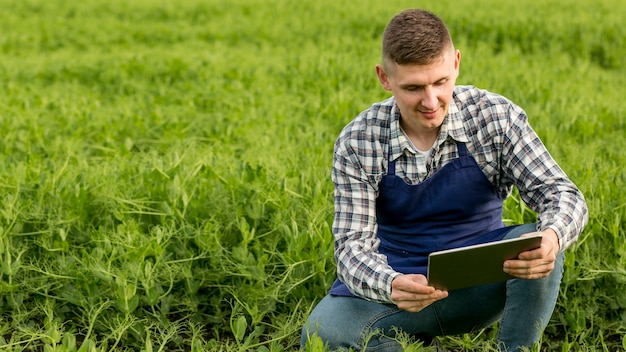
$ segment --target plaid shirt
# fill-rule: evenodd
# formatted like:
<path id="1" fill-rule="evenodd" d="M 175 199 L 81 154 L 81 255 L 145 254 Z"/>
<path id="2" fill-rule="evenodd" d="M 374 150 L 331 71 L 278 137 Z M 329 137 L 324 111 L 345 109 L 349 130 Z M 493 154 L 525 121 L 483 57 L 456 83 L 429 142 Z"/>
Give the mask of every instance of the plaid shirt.
<path id="1" fill-rule="evenodd" d="M 334 186 L 335 212 L 333 228 L 338 276 L 355 295 L 374 301 L 390 303 L 391 282 L 399 274 L 389 266 L 385 256 L 378 253 L 376 206 L 380 180 L 386 173 L 388 153 L 396 163 L 396 175 L 403 178 L 408 184 L 416 184 L 425 180 L 449 161 L 458 157 L 456 142 L 465 143 L 469 152 L 475 159 L 487 178 L 504 198 L 510 194 L 513 186 L 517 187 L 524 202 L 538 214 L 538 230 L 552 229 L 558 234 L 561 251 L 577 240 L 588 220 L 587 207 L 583 196 L 553 159 L 537 135 L 528 124 L 527 117 L 523 110 L 504 97 L 469 86 L 456 86 L 453 98 L 430 157 L 426 161 L 422 154 L 416 152 L 400 128 L 400 114 L 393 97 L 370 107 L 345 127 L 335 143 L 332 174 Z"/>

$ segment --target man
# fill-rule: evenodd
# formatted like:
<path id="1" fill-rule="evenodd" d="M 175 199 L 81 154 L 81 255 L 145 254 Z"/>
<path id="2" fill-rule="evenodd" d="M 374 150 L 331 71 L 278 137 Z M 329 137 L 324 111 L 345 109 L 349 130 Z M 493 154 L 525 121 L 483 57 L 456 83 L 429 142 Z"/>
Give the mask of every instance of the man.
<path id="1" fill-rule="evenodd" d="M 335 144 L 332 177 L 335 187 L 335 216 L 333 226 L 338 278 L 327 296 L 316 306 L 302 331 L 302 347 L 310 336 L 317 334 L 332 349 L 395 351 L 401 347 L 394 337 L 398 330 L 426 341 L 435 336 L 467 333 L 500 322 L 497 338 L 501 350 L 516 351 L 521 347 L 530 347 L 538 341 L 553 312 L 563 269 L 563 251 L 575 241 L 588 221 L 587 208 L 582 194 L 559 167 L 529 125 L 524 111 L 506 98 L 471 86 L 456 86 L 461 55 L 455 48 L 445 25 L 435 14 L 421 10 L 407 10 L 395 16 L 384 31 L 382 64 L 376 66 L 377 76 L 384 89 L 393 93 L 392 98 L 373 105 L 344 128 Z M 506 281 L 447 292 L 429 286 L 426 276 L 428 254 L 433 251 L 516 237 L 539 231 L 543 236 L 540 248 L 522 253 L 517 258 L 503 263 L 503 270 L 517 278 Z M 502 202 L 516 186 L 524 202 L 538 213 L 538 223 L 507 227 L 502 223 Z"/>

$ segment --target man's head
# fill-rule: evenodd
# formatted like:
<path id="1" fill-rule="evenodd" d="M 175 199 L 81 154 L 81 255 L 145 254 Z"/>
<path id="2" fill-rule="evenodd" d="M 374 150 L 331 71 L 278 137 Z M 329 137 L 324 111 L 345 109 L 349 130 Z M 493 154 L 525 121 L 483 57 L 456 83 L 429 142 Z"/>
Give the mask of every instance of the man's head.
<path id="1" fill-rule="evenodd" d="M 410 9 L 402 12 L 393 17 L 385 29 L 383 36 L 383 65 L 387 68 L 392 68 L 392 64 L 405 65 L 413 64 L 422 65 L 431 64 L 435 59 L 440 59 L 445 50 L 454 50 L 453 44 L 448 29 L 441 19 L 432 13 L 425 10 L 415 9 Z"/>
<path id="2" fill-rule="evenodd" d="M 383 88 L 393 93 L 401 114 L 401 124 L 405 131 L 413 136 L 420 135 L 426 140 L 433 141 L 448 112 L 459 71 L 460 52 L 454 48 L 450 35 L 444 23 L 436 16 L 424 10 L 407 10 L 395 16 L 385 30 L 383 38 L 383 63 L 376 66 L 376 71 Z"/>

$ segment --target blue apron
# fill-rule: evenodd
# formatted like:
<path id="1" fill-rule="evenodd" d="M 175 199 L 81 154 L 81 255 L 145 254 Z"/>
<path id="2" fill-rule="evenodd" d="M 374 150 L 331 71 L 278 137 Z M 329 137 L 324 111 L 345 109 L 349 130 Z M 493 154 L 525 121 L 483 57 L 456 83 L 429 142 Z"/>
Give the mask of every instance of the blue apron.
<path id="1" fill-rule="evenodd" d="M 426 274 L 429 252 L 500 240 L 511 228 L 505 227 L 502 221 L 502 209 L 503 199 L 484 174 L 473 157 L 469 155 L 464 143 L 457 143 L 459 157 L 450 161 L 425 181 L 415 185 L 406 184 L 402 178 L 395 175 L 395 161 L 388 161 L 388 172 L 380 182 L 376 208 L 378 228 L 377 236 L 380 240 L 379 252 L 387 257 L 388 263 L 394 270 L 406 274 Z M 331 287 L 330 294 L 338 296 L 354 296 L 338 278 Z"/>

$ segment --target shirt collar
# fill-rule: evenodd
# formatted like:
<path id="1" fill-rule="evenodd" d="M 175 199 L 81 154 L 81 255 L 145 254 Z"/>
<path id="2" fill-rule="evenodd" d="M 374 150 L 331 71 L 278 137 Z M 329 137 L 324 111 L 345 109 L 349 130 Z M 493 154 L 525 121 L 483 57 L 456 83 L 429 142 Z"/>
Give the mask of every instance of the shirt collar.
<path id="1" fill-rule="evenodd" d="M 448 136 L 454 140 L 458 142 L 466 143 L 469 142 L 469 139 L 463 124 L 463 116 L 457 105 L 456 99 L 456 95 L 454 95 L 449 106 L 447 115 L 443 123 L 439 138 L 447 139 Z"/>
<path id="2" fill-rule="evenodd" d="M 402 133 L 400 125 L 400 111 L 397 105 L 394 100 L 394 103 L 391 112 L 389 138 L 390 136 L 389 146 L 390 160 L 393 161 L 399 158 L 406 151 L 413 153 L 415 153 L 410 146 L 410 143 L 404 133 Z"/>

